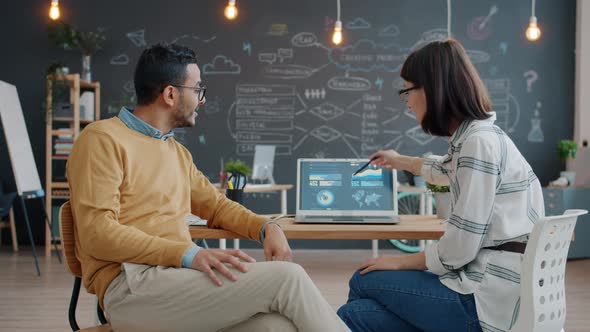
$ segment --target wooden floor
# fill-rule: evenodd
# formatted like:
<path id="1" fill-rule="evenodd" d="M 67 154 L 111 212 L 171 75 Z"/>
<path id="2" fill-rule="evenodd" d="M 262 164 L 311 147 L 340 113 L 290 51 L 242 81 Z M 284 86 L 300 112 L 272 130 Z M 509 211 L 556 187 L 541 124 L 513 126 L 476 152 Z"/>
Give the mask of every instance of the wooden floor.
<path id="1" fill-rule="evenodd" d="M 69 331 L 67 311 L 73 279 L 66 271 L 64 266 L 59 264 L 55 256 L 50 259 L 40 258 L 42 277 L 36 276 L 31 252 L 25 248 L 19 254 L 13 254 L 7 246 L 0 249 L 0 331 L 25 331 L 29 332 L 40 331 Z M 370 250 L 295 250 L 295 261 L 304 267 L 335 310 L 345 302 L 348 290 L 347 282 L 356 266 L 370 256 Z M 590 317 L 588 308 L 590 304 L 590 260 L 575 260 L 567 262 L 566 282 L 568 315 L 566 326 L 566 332 L 575 332 L 590 331 Z M 83 292 L 80 299 L 78 314 L 78 321 L 82 327 L 93 325 L 95 298 Z M 244 250 L 258 260 L 263 260 L 263 253 L 259 250 Z M 400 253 L 394 251 L 388 253 Z"/>

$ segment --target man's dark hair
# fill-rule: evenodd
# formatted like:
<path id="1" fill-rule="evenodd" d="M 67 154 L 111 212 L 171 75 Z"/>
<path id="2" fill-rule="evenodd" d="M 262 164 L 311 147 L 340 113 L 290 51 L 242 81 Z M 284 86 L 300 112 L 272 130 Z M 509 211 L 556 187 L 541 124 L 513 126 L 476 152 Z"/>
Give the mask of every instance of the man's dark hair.
<path id="1" fill-rule="evenodd" d="M 138 105 L 146 105 L 152 103 L 167 85 L 181 85 L 185 82 L 187 74 L 187 65 L 193 63 L 197 64 L 195 52 L 186 47 L 174 44 L 162 44 L 164 43 L 151 46 L 142 52 L 136 67 L 134 75 L 134 82 Z"/>
<path id="2" fill-rule="evenodd" d="M 400 75 L 404 80 L 424 89 L 426 97 L 426 113 L 421 125 L 425 132 L 438 136 L 451 136 L 450 129 L 453 119 L 460 124 L 464 121 L 487 119 L 492 108 L 487 90 L 462 45 L 454 39 L 432 42 L 409 55 L 402 68 Z"/>

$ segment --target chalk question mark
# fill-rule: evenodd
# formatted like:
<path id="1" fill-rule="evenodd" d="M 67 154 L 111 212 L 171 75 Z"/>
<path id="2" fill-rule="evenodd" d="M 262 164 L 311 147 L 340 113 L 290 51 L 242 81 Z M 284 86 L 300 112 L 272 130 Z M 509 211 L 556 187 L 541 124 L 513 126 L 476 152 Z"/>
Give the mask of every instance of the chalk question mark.
<path id="1" fill-rule="evenodd" d="M 538 77 L 538 76 L 537 72 L 533 70 L 528 70 L 530 71 L 526 71 L 523 75 L 527 80 L 526 79 L 527 85 L 527 92 L 532 92 L 532 84 L 537 81 Z"/>

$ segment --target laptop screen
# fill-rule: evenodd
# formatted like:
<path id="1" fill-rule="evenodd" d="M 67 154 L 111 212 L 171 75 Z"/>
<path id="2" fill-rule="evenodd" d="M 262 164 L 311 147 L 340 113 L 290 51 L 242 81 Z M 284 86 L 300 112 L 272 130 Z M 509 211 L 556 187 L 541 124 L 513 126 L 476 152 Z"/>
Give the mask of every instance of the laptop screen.
<path id="1" fill-rule="evenodd" d="M 375 211 L 393 210 L 393 180 L 392 171 L 379 168 L 371 165 L 356 175 L 352 175 L 369 160 L 340 160 L 332 161 L 310 160 L 300 160 L 299 210 L 310 210 L 333 211 L 342 210 Z"/>

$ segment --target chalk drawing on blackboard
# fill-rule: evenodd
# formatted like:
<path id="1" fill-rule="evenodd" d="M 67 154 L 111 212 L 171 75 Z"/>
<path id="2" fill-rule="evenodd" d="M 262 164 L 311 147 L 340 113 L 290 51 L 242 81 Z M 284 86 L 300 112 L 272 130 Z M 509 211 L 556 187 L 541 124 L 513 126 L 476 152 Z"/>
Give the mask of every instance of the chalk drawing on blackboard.
<path id="1" fill-rule="evenodd" d="M 235 129 L 236 135 L 231 135 L 236 139 L 238 155 L 252 155 L 256 144 L 271 143 L 277 147 L 276 155 L 291 155 L 292 151 L 291 146 L 293 135 L 296 99 L 297 94 L 293 85 L 268 84 L 237 84 L 236 89 L 236 100 L 228 113 L 227 120 L 229 132 L 233 132 L 231 119 L 235 118 Z"/>
<path id="2" fill-rule="evenodd" d="M 145 47 L 147 45 L 145 39 L 145 29 L 135 31 L 126 33 L 126 35 L 135 46 L 141 48 Z"/>
<path id="3" fill-rule="evenodd" d="M 347 139 L 344 135 L 342 138 L 342 139 L 353 153 L 354 154 L 356 158 L 360 158 L 360 155 L 355 149 L 352 145 Z"/>
<path id="4" fill-rule="evenodd" d="M 359 100 L 356 100 L 350 104 L 346 107 L 346 110 L 349 110 L 355 107 L 362 102 L 362 99 L 357 99 Z"/>
<path id="5" fill-rule="evenodd" d="M 534 113 L 534 117 L 530 119 L 531 121 L 531 128 L 527 137 L 529 142 L 540 143 L 544 142 L 544 135 L 543 131 L 541 127 L 541 122 L 540 113 L 538 109 L 536 109 Z"/>
<path id="6" fill-rule="evenodd" d="M 498 7 L 494 4 L 490 9 L 490 10 L 487 16 L 479 16 L 472 19 L 467 28 L 467 33 L 469 37 L 474 40 L 484 40 L 488 38 L 491 34 L 491 30 L 490 21 L 492 16 L 498 12 Z"/>
<path id="7" fill-rule="evenodd" d="M 406 116 L 415 120 L 416 119 L 416 115 L 415 114 L 411 109 L 407 108 L 404 111 L 404 113 Z"/>
<path id="8" fill-rule="evenodd" d="M 201 41 L 205 43 L 208 43 L 213 41 L 216 40 L 216 36 L 214 35 L 210 37 L 205 39 L 203 38 L 198 37 L 200 36 L 193 36 L 193 39 L 196 39 Z"/>
<path id="9" fill-rule="evenodd" d="M 207 63 L 203 66 L 202 71 L 204 75 L 229 74 L 239 74 L 241 71 L 241 66 L 233 62 L 233 60 L 228 57 L 220 54 L 215 56 L 213 60 L 209 63 Z"/>
<path id="10" fill-rule="evenodd" d="M 206 139 L 205 135 L 200 135 L 199 138 L 199 144 L 202 145 L 206 145 L 207 143 L 206 144 Z"/>
<path id="11" fill-rule="evenodd" d="M 299 126 L 298 126 L 293 127 L 297 130 L 304 132 L 302 133 L 307 133 L 308 131 L 308 130 L 304 128 Z"/>
<path id="12" fill-rule="evenodd" d="M 326 150 L 320 150 L 313 153 L 313 157 L 314 157 L 318 159 L 322 159 L 326 158 L 330 156 L 330 153 Z"/>
<path id="13" fill-rule="evenodd" d="M 301 110 L 296 112 L 295 115 L 298 116 L 306 113 L 308 111 L 304 109 Z"/>
<path id="14" fill-rule="evenodd" d="M 406 131 L 405 134 L 407 137 L 413 140 L 417 143 L 423 146 L 427 144 L 433 140 L 434 138 L 435 137 L 424 132 L 420 125 L 418 125 Z"/>
<path id="15" fill-rule="evenodd" d="M 379 36 L 386 37 L 395 37 L 399 35 L 400 34 L 400 30 L 398 26 L 394 25 L 388 25 L 380 30 L 379 35 Z"/>
<path id="16" fill-rule="evenodd" d="M 252 48 L 252 46 L 250 42 L 244 42 L 242 46 L 242 50 L 250 56 L 251 56 Z"/>
<path id="17" fill-rule="evenodd" d="M 499 45 L 500 50 L 502 55 L 506 55 L 508 48 L 508 43 L 506 42 L 501 42 Z"/>
<path id="18" fill-rule="evenodd" d="M 293 49 L 289 48 L 280 48 L 277 50 L 277 54 L 280 59 L 281 64 L 285 59 L 292 59 L 293 57 Z"/>
<path id="19" fill-rule="evenodd" d="M 320 88 L 322 89 L 305 89 L 304 94 L 305 98 L 308 100 L 315 100 L 317 99 L 322 100 L 325 98 L 326 94 L 326 92 L 324 88 Z"/>
<path id="20" fill-rule="evenodd" d="M 264 76 L 268 78 L 281 79 L 303 79 L 308 78 L 313 75 L 316 70 L 307 66 L 291 64 L 272 64 L 274 65 L 269 65 L 264 68 Z"/>
<path id="21" fill-rule="evenodd" d="M 371 40 L 363 39 L 344 47 L 338 47 L 331 49 L 328 53 L 328 59 L 339 68 L 354 71 L 369 72 L 375 70 L 382 70 L 390 72 L 395 72 L 400 70 L 408 54 L 396 44 L 383 44 L 377 43 Z"/>
<path id="22" fill-rule="evenodd" d="M 322 126 L 316 128 L 312 130 L 311 129 L 310 135 L 320 140 L 325 143 L 328 143 L 333 141 L 342 137 L 342 133 L 339 131 L 333 128 L 326 125 L 322 125 Z"/>
<path id="23" fill-rule="evenodd" d="M 124 91 L 130 94 L 134 94 L 135 93 L 135 89 L 134 82 L 133 80 L 129 80 L 124 83 L 123 88 Z"/>
<path id="24" fill-rule="evenodd" d="M 301 32 L 294 35 L 291 39 L 291 45 L 295 47 L 310 47 L 315 46 L 318 41 L 317 37 L 312 33 L 310 32 Z"/>
<path id="25" fill-rule="evenodd" d="M 301 145 L 309 136 L 307 133 L 302 139 L 301 138 L 299 142 L 297 142 L 297 143 L 293 148 L 293 150 L 297 150 Z"/>
<path id="26" fill-rule="evenodd" d="M 328 88 L 333 90 L 348 91 L 366 91 L 371 89 L 372 85 L 369 80 L 362 77 L 337 76 L 336 76 L 329 79 L 327 83 Z"/>
<path id="27" fill-rule="evenodd" d="M 276 62 L 276 53 L 264 52 L 266 53 L 259 53 L 258 56 L 258 61 L 262 63 L 274 64 L 272 63 Z"/>
<path id="28" fill-rule="evenodd" d="M 353 20 L 346 23 L 346 29 L 351 30 L 366 29 L 370 29 L 371 25 L 368 21 L 363 18 L 359 17 L 358 17 Z"/>
<path id="29" fill-rule="evenodd" d="M 520 118 L 520 106 L 517 100 L 511 93 L 511 83 L 510 79 L 504 78 L 496 78 L 492 79 L 482 79 L 487 88 L 489 93 L 493 108 L 496 113 L 496 124 L 505 131 L 509 133 L 514 132 Z"/>
<path id="30" fill-rule="evenodd" d="M 299 93 L 296 93 L 296 95 L 299 101 L 302 105 L 303 107 L 307 109 L 308 108 L 306 104 L 303 99 Z"/>
<path id="31" fill-rule="evenodd" d="M 279 23 L 273 23 L 275 24 L 271 24 L 267 33 L 268 35 L 275 36 L 282 36 L 288 34 L 288 28 L 287 24 Z"/>
<path id="32" fill-rule="evenodd" d="M 526 78 L 527 90 L 528 93 L 532 92 L 532 87 L 534 83 L 538 80 L 538 73 L 534 70 L 527 70 L 523 75 L 524 78 Z"/>
<path id="33" fill-rule="evenodd" d="M 220 112 L 220 105 L 219 98 L 220 97 L 216 96 L 215 97 L 207 99 L 207 102 L 203 105 L 205 113 L 208 114 L 212 114 Z"/>
<path id="34" fill-rule="evenodd" d="M 489 62 L 490 58 L 490 55 L 486 52 L 478 50 L 466 50 L 466 52 L 470 59 L 472 63 L 476 64 L 485 63 Z"/>
<path id="35" fill-rule="evenodd" d="M 325 121 L 330 121 L 339 117 L 345 113 L 345 111 L 329 102 L 326 102 L 314 107 L 310 111 L 310 113 L 320 118 Z"/>
<path id="36" fill-rule="evenodd" d="M 401 116 L 402 115 L 400 111 L 394 108 L 390 107 L 385 107 L 385 109 L 395 114 L 391 118 L 387 119 L 382 122 L 383 125 L 387 125 L 399 119 Z"/>
<path id="37" fill-rule="evenodd" d="M 201 37 L 197 35 L 184 34 L 180 36 L 175 38 L 170 42 L 171 44 L 176 43 L 184 44 L 180 42 L 180 41 L 184 39 L 196 40 L 200 41 L 204 43 L 208 43 L 213 41 L 216 40 L 216 36 L 214 35 L 208 38 L 201 38 Z"/>
<path id="38" fill-rule="evenodd" d="M 448 39 L 448 33 L 447 29 L 436 28 L 434 29 L 428 30 L 421 34 L 421 38 L 411 47 L 411 50 L 416 50 L 421 48 L 427 44 L 434 41 L 440 41 Z"/>
<path id="39" fill-rule="evenodd" d="M 110 61 L 110 64 L 113 65 L 127 65 L 129 62 L 129 58 L 127 54 L 121 54 L 119 55 L 113 56 Z"/>
<path id="40" fill-rule="evenodd" d="M 401 145 L 401 140 L 403 139 L 403 135 L 399 132 L 395 134 L 394 133 L 395 137 L 388 142 L 384 144 L 383 145 L 383 149 L 391 148 L 391 146 L 397 143 L 398 143 L 398 147 L 400 143 Z M 398 149 L 397 147 L 396 149 Z"/>
<path id="41" fill-rule="evenodd" d="M 378 90 L 382 90 L 383 86 L 383 78 L 379 77 L 377 77 L 377 79 L 375 81 L 375 86 L 376 86 Z"/>

